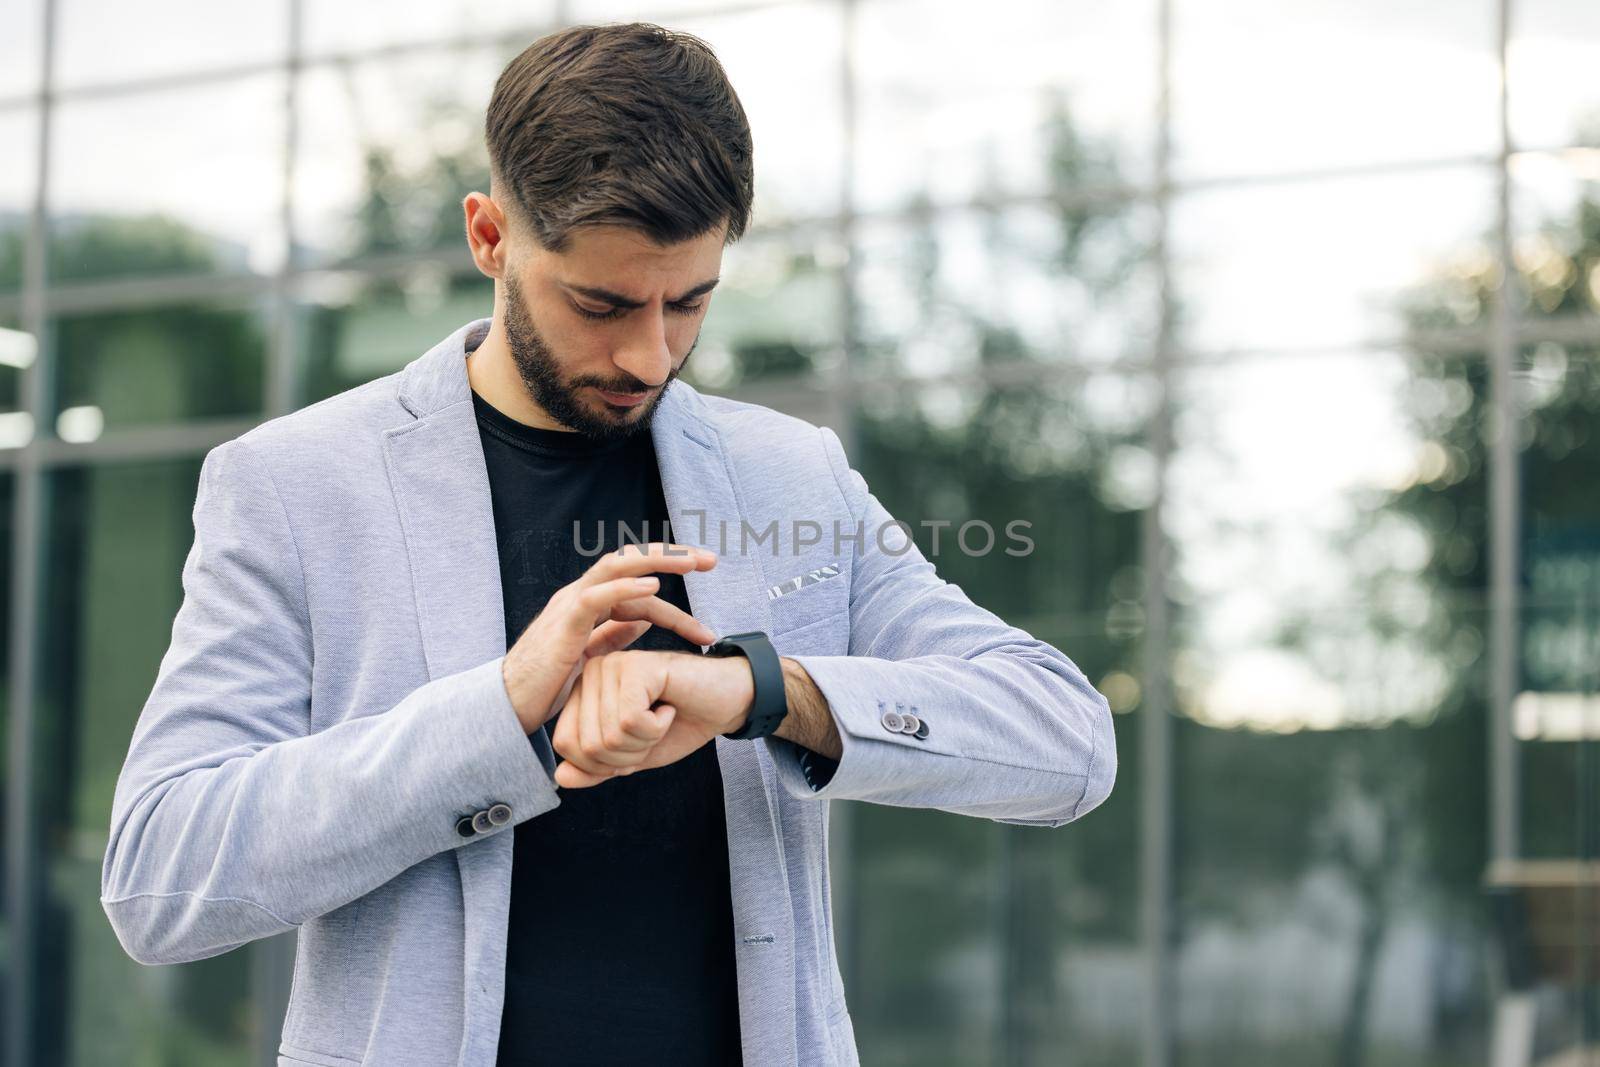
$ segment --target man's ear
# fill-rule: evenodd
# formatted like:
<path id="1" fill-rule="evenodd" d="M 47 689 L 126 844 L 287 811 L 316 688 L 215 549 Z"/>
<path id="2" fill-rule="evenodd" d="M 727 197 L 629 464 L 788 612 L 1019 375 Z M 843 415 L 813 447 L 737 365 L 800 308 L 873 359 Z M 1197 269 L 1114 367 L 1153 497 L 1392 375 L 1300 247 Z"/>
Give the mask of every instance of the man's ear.
<path id="1" fill-rule="evenodd" d="M 470 252 L 477 267 L 485 276 L 499 280 L 503 278 L 510 249 L 506 215 L 490 196 L 475 191 L 468 194 L 463 201 L 466 236 Z"/>

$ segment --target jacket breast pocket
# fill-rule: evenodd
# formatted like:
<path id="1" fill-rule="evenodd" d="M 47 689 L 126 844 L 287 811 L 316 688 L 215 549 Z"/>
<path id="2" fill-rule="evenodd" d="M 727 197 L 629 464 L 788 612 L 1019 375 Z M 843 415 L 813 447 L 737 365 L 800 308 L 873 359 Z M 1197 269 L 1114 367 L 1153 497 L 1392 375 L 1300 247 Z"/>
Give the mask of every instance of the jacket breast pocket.
<path id="1" fill-rule="evenodd" d="M 792 573 L 767 589 L 774 635 L 805 628 L 830 619 L 835 619 L 843 630 L 848 628 L 849 575 L 842 564 L 828 559 L 812 562 L 794 561 L 784 570 Z"/>

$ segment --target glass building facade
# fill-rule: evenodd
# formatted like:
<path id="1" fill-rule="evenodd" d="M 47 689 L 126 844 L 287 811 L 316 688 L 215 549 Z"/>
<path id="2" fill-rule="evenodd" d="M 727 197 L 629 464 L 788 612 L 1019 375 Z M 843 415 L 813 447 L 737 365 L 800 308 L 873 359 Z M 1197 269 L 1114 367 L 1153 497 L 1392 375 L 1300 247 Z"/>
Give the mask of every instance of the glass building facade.
<path id="1" fill-rule="evenodd" d="M 755 130 L 757 203 L 753 230 L 733 247 L 687 378 L 834 427 L 890 512 L 918 524 L 923 549 L 978 602 L 1068 652 L 1114 705 L 1122 772 L 1111 799 L 1080 823 L 1051 830 L 847 802 L 832 809 L 838 947 L 866 1064 L 1428 1066 L 1485 1063 L 1504 968 L 1486 877 L 1493 861 L 1539 860 L 1592 870 L 1600 854 L 1600 71 L 1600 6 L 1589 0 L 1305 0 L 992 0 L 805 0 L 742 2 L 264 0 L 219 11 L 196 0 L 17 0 L 0 9 L 0 688 L 1 1065 L 274 1063 L 294 944 L 281 937 L 191 965 L 144 968 L 123 955 L 96 898 L 115 778 L 177 612 L 200 458 L 250 426 L 397 369 L 492 303 L 464 248 L 460 198 L 487 185 L 481 118 L 499 69 L 535 36 L 572 22 L 646 18 L 706 38 L 726 65 Z M 1592 971 L 1539 991 L 1540 1049 L 1600 1041 Z M 1029 522 L 1026 558 L 951 549 L 969 521 Z M 1580 947 L 1598 932 L 1579 923 L 1561 936 Z"/>

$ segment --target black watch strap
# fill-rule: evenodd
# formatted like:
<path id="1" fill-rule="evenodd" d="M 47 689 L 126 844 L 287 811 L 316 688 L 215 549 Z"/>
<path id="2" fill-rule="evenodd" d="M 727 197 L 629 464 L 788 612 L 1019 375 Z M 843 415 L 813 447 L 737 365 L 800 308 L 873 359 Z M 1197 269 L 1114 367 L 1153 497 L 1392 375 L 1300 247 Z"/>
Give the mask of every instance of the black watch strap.
<path id="1" fill-rule="evenodd" d="M 707 650 L 709 656 L 743 655 L 750 663 L 754 685 L 754 696 L 747 721 L 741 730 L 722 734 L 731 739 L 751 739 L 768 736 L 775 732 L 788 713 L 788 707 L 780 659 L 766 634 L 756 631 L 725 636 Z"/>

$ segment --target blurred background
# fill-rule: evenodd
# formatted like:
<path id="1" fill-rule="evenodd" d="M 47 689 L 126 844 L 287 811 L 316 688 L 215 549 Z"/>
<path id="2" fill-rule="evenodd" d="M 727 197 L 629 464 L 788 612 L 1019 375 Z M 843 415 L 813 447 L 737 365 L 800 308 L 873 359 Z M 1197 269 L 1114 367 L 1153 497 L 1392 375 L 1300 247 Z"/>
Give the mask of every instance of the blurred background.
<path id="1" fill-rule="evenodd" d="M 1031 521 L 1032 556 L 938 554 L 939 570 L 979 602 L 1068 652 L 1117 712 L 1121 773 L 1110 801 L 1078 824 L 1051 830 L 853 803 L 833 806 L 835 912 L 849 1000 L 865 1064 L 1426 1066 L 1490 1063 L 1493 1043 L 1570 1064 L 1600 1038 L 1595 992 L 1600 788 L 1600 7 L 1591 0 L 987 0 L 808 0 L 741 2 L 263 0 L 224 8 L 197 0 L 14 0 L 0 8 L 0 516 L 4 694 L 1 1064 L 271 1064 L 294 952 L 284 937 L 191 965 L 145 969 L 124 957 L 96 899 L 114 782 L 178 609 L 200 458 L 254 424 L 397 369 L 492 303 L 465 250 L 460 198 L 487 185 L 481 115 L 502 64 L 537 36 L 566 23 L 648 17 L 711 42 L 745 103 L 756 139 L 756 225 L 733 247 L 688 377 L 698 385 L 834 425 L 881 500 L 901 517 Z"/>

